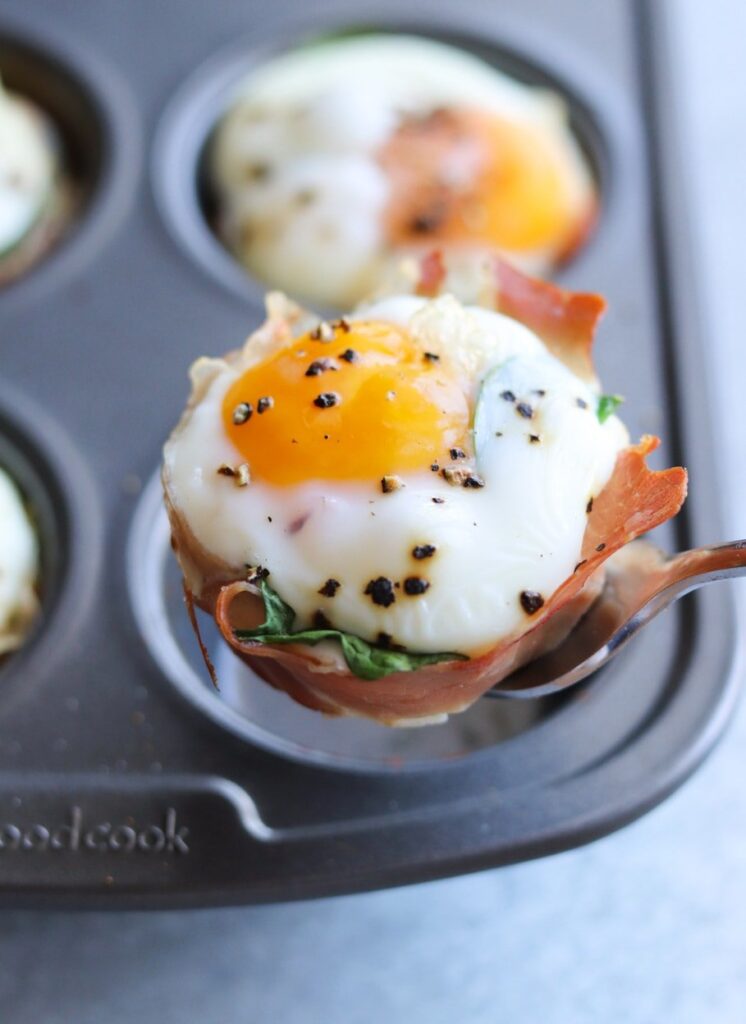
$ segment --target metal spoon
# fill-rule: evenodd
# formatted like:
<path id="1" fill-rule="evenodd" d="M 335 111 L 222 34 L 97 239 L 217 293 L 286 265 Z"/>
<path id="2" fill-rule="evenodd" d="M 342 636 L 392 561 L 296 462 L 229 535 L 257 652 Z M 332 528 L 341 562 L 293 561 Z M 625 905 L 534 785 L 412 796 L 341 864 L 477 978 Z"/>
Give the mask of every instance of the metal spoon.
<path id="1" fill-rule="evenodd" d="M 592 607 L 560 646 L 511 674 L 484 695 L 495 698 L 537 698 L 557 693 L 577 683 L 611 660 L 636 633 L 659 613 L 685 594 L 709 582 L 746 575 L 746 539 L 713 547 L 692 549 L 669 558 L 648 542 L 637 541 L 622 549 L 607 562 L 607 577 L 603 591 Z"/>

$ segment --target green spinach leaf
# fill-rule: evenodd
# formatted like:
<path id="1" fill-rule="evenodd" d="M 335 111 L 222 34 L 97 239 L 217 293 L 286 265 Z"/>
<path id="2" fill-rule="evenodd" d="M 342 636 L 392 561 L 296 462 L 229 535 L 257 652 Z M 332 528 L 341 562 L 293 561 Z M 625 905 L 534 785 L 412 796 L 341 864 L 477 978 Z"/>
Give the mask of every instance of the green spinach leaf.
<path id="1" fill-rule="evenodd" d="M 616 410 L 624 401 L 623 397 L 618 395 L 604 394 L 599 397 L 597 409 L 597 416 L 599 423 L 603 424 Z"/>
<path id="2" fill-rule="evenodd" d="M 396 672 L 413 671 L 423 666 L 451 660 L 468 660 L 466 656 L 455 652 L 448 652 L 429 654 L 411 653 L 373 645 L 355 635 L 331 628 L 303 630 L 292 633 L 295 612 L 263 578 L 258 585 L 265 607 L 265 623 L 251 630 L 235 630 L 235 637 L 242 641 L 256 641 L 272 645 L 277 644 L 303 643 L 314 645 L 324 640 L 335 640 L 340 643 L 345 660 L 352 673 L 365 680 L 375 680 Z"/>

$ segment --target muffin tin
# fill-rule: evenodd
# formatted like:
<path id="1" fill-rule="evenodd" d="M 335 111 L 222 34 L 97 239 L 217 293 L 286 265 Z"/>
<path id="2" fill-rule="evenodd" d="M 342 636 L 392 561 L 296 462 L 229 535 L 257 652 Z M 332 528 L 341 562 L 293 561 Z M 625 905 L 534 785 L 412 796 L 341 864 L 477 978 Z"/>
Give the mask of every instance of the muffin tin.
<path id="1" fill-rule="evenodd" d="M 568 286 L 604 292 L 611 304 L 597 347 L 603 380 L 629 397 L 625 416 L 632 433 L 658 432 L 666 439 L 660 464 L 687 463 L 693 491 L 682 515 L 659 533 L 670 550 L 718 539 L 717 491 L 691 271 L 664 6 L 611 0 L 602 7 L 577 0 L 453 5 L 412 2 L 404 24 L 394 3 L 321 2 L 310 15 L 288 0 L 266 9 L 251 0 L 218 0 L 208 6 L 165 0 L 148 17 L 112 0 L 61 12 L 51 0 L 7 0 L 0 23 L 0 64 L 63 124 L 85 199 L 69 236 L 31 273 L 0 293 L 0 464 L 10 469 L 34 508 L 42 540 L 44 615 L 24 649 L 0 668 L 0 899 L 5 903 L 78 906 L 177 906 L 279 900 L 372 888 L 494 866 L 567 848 L 606 833 L 649 809 L 689 775 L 716 740 L 735 702 L 734 623 L 728 589 L 701 591 L 658 620 L 603 672 L 566 695 L 539 702 L 483 701 L 443 726 L 396 730 L 313 715 L 254 680 L 204 629 L 219 661 L 222 691 L 212 691 L 185 618 L 156 476 L 161 444 L 186 400 L 186 368 L 197 355 L 235 347 L 261 317 L 261 289 L 236 266 L 211 234 L 201 167 L 205 143 L 231 88 L 253 63 L 314 33 L 361 27 L 418 32 L 464 45 L 520 78 L 556 87 L 570 102 L 574 127 L 598 171 L 603 209 L 594 237 L 560 277 Z"/>

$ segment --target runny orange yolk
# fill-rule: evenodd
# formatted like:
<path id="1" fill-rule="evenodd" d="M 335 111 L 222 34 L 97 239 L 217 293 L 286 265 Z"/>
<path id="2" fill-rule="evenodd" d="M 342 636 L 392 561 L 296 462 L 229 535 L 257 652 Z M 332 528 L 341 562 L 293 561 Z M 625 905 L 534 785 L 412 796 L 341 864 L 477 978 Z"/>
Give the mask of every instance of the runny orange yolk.
<path id="1" fill-rule="evenodd" d="M 222 410 L 225 432 L 250 467 L 251 478 L 277 485 L 290 485 L 313 480 L 377 481 L 380 477 L 414 471 L 428 471 L 432 461 L 447 459 L 450 447 L 466 447 L 470 413 L 467 395 L 454 369 L 444 360 L 429 359 L 404 329 L 392 324 L 372 321 L 352 323 L 347 331 L 336 325 L 332 342 L 323 342 L 310 332 L 244 373 L 226 392 Z M 235 411 L 244 402 L 254 409 L 244 423 L 235 423 L 247 410 Z"/>
<path id="2" fill-rule="evenodd" d="M 534 126 L 520 124 L 494 115 L 472 110 L 439 109 L 424 118 L 404 120 L 378 156 L 390 182 L 391 197 L 385 216 L 386 235 L 393 244 L 419 244 L 426 242 L 485 244 L 518 253 L 546 247 L 559 251 L 572 247 L 585 227 L 579 221 L 577 187 L 566 155 L 554 138 Z"/>

